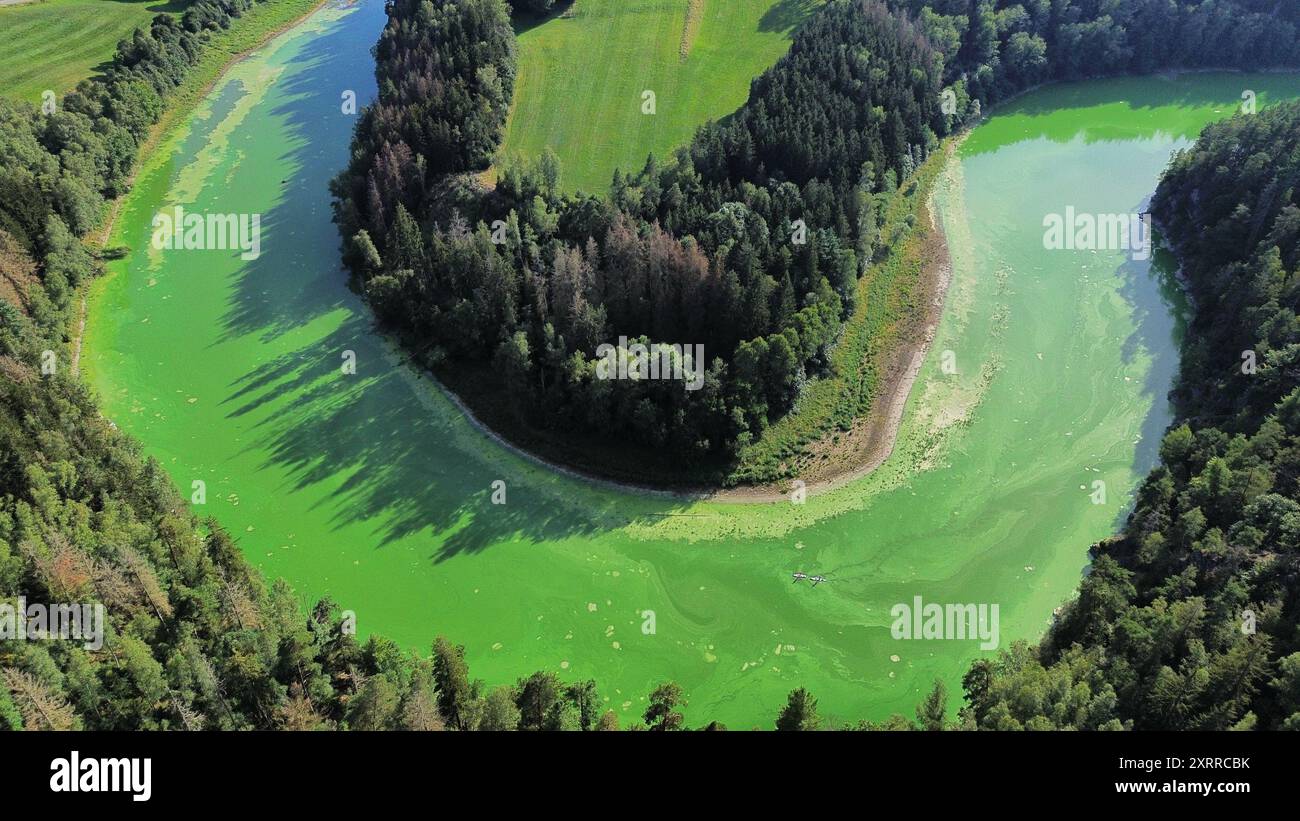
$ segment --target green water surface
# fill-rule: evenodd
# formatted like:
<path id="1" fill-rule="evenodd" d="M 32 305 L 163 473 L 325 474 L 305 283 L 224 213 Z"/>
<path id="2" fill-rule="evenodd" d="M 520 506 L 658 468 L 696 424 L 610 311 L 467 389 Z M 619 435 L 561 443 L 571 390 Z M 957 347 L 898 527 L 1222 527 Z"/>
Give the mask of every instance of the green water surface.
<path id="1" fill-rule="evenodd" d="M 134 249 L 93 291 L 82 365 L 109 418 L 141 441 L 188 497 L 196 480 L 207 484 L 200 514 L 217 516 L 267 575 L 287 578 L 306 602 L 327 594 L 356 613 L 361 633 L 378 632 L 425 651 L 437 632 L 466 645 L 472 673 L 495 685 L 543 668 L 570 680 L 593 677 L 624 724 L 638 721 L 649 689 L 667 679 L 684 687 L 690 724 L 718 718 L 733 727 L 769 726 L 790 688 L 808 686 L 827 716 L 844 720 L 909 713 L 937 676 L 955 691 L 966 665 L 984 652 L 972 641 L 899 641 L 890 636 L 890 607 L 912 601 L 998 605 L 1001 644 L 1039 636 L 1086 568 L 1088 545 L 1114 531 L 1169 419 L 1165 396 L 1176 367 L 1179 302 L 1170 276 L 1120 252 L 1044 251 L 1042 216 L 1065 210 L 1125 213 L 1142 209 L 1172 151 L 1188 144 L 1206 122 L 1233 112 L 1246 88 L 1265 102 L 1298 93 L 1295 76 L 1207 75 L 1110 81 L 1048 88 L 1008 106 L 970 136 L 945 174 L 935 205 L 952 244 L 954 278 L 935 345 L 912 393 L 895 455 L 875 474 L 800 505 L 691 503 L 603 489 L 549 473 L 505 451 L 476 432 L 428 380 L 400 364 L 341 271 L 326 185 L 346 160 L 353 118 L 340 110 L 344 91 L 374 96 L 371 48 L 384 22 L 382 2 L 326 8 L 231 69 L 178 135 L 147 163 L 119 218 L 116 239 Z M 235 251 L 155 250 L 149 245 L 152 216 L 178 204 L 193 212 L 262 214 L 262 256 L 246 263 Z M 816 587 L 790 580 L 800 569 L 829 579 Z M 493 482 L 505 482 L 506 505 L 492 505 Z M 1106 503 L 1093 504 L 1095 480 L 1106 483 Z M 951 351 L 957 374 L 940 369 L 942 351 Z M 348 351 L 355 353 L 356 374 L 340 370 Z"/>

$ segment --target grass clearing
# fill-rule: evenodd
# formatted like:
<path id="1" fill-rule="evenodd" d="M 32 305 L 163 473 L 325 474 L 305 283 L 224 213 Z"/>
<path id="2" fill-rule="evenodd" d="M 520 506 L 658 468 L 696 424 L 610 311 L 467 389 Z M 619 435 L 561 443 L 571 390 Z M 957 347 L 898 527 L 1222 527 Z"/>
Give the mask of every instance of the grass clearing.
<path id="1" fill-rule="evenodd" d="M 184 12 L 191 0 L 33 0 L 27 3 L 0 6 L 0 40 L 5 44 L 0 56 L 0 95 L 39 104 L 43 90 L 52 90 L 60 97 L 82 80 L 93 75 L 98 67 L 113 57 L 118 42 L 159 14 Z"/>
<path id="2" fill-rule="evenodd" d="M 519 75 L 501 157 L 536 157 L 548 145 L 562 161 L 565 189 L 605 192 L 615 169 L 640 169 L 650 153 L 664 159 L 676 147 L 687 143 L 701 123 L 729 115 L 746 101 L 751 80 L 779 59 L 788 49 L 792 33 L 823 0 L 578 0 L 563 13 L 536 24 L 518 19 Z M 643 113 L 646 91 L 654 93 L 654 114 Z"/>

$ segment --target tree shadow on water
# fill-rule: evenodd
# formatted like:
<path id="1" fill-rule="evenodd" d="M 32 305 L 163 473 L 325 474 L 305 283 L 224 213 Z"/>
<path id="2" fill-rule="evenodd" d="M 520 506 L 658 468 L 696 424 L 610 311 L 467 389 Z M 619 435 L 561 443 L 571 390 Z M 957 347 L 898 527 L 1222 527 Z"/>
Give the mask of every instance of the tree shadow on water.
<path id="1" fill-rule="evenodd" d="M 335 21 L 294 54 L 272 93 L 280 103 L 270 112 L 284 133 L 286 150 L 279 158 L 284 177 L 270 182 L 280 188 L 276 205 L 262 216 L 263 254 L 244 266 L 224 319 L 226 340 L 256 333 L 269 340 L 341 307 L 347 295 L 339 257 L 339 235 L 331 220 L 329 180 L 346 165 L 355 116 L 343 112 L 343 93 L 355 92 L 358 110 L 376 94 L 370 50 L 358 44 L 376 39 L 385 19 L 382 4 L 366 2 L 350 15 Z"/>
<path id="2" fill-rule="evenodd" d="M 313 507 L 335 530 L 368 522 L 377 548 L 427 532 L 437 544 L 433 557 L 438 562 L 507 541 L 543 542 L 577 536 L 590 537 L 685 505 L 668 499 L 652 513 L 629 515 L 621 509 L 628 499 L 617 492 L 575 494 L 571 478 L 536 479 L 532 468 L 507 455 L 501 446 L 469 427 L 456 408 L 434 393 L 434 387 L 407 365 L 385 355 L 386 344 L 359 314 L 321 341 L 253 368 L 237 381 L 225 403 L 230 418 L 263 410 L 246 451 L 263 455 L 264 467 L 289 471 L 289 493 L 324 487 L 328 493 Z M 343 374 L 335 350 L 356 349 L 357 374 Z M 493 482 L 506 482 L 507 505 L 492 505 Z"/>
<path id="3" fill-rule="evenodd" d="M 1158 237 L 1152 237 L 1153 252 L 1149 261 L 1127 259 L 1119 269 L 1123 283 L 1119 293 L 1132 306 L 1135 326 L 1121 347 L 1122 360 L 1127 365 L 1143 352 L 1152 358 L 1142 386 L 1143 395 L 1151 397 L 1151 406 L 1140 428 L 1140 439 L 1134 450 L 1133 471 L 1142 477 L 1157 465 L 1160 444 L 1172 417 L 1169 397 L 1179 370 L 1182 341 L 1186 330 L 1187 302 L 1176 277 L 1177 266 L 1172 254 L 1158 246 Z M 1117 518 L 1116 527 L 1122 527 L 1130 514 L 1127 505 Z M 1139 206 L 1135 213 L 1145 213 L 1149 207 L 1149 198 Z"/>
<path id="4" fill-rule="evenodd" d="M 230 384 L 222 406 L 230 420 L 254 420 L 243 453 L 262 459 L 262 469 L 288 472 L 287 491 L 317 495 L 311 511 L 335 530 L 365 526 L 377 549 L 411 538 L 428 538 L 436 563 L 517 539 L 538 542 L 574 537 L 594 537 L 642 517 L 649 518 L 685 505 L 670 499 L 651 505 L 615 491 L 579 492 L 576 480 L 542 475 L 469 426 L 459 411 L 392 351 L 389 342 L 374 329 L 369 310 L 348 288 L 338 260 L 338 237 L 329 215 L 327 183 L 346 163 L 354 118 L 340 113 L 341 92 L 355 89 L 360 106 L 375 94 L 369 48 L 384 22 L 382 5 L 372 3 L 312 38 L 291 60 L 272 93 L 279 102 L 272 112 L 287 134 L 281 164 L 288 169 L 277 203 L 263 218 L 264 254 L 244 267 L 224 317 L 224 341 L 252 336 L 278 353 L 250 367 Z M 506 481 L 507 505 L 492 505 L 493 481 Z M 310 332 L 309 323 L 332 322 L 335 312 L 342 318 L 324 336 Z M 341 369 L 343 351 L 356 353 L 356 374 L 344 374 Z M 630 500 L 653 512 L 630 514 L 624 510 Z"/>

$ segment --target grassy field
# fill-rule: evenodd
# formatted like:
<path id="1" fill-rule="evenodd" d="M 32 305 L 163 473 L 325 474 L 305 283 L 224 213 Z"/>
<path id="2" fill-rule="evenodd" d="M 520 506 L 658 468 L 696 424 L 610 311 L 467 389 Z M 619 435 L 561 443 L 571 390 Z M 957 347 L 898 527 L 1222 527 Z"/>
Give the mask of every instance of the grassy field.
<path id="1" fill-rule="evenodd" d="M 0 78 L 0 95 L 39 103 L 42 91 L 49 89 L 60 95 L 94 73 L 96 67 L 111 58 L 118 42 L 161 12 L 181 12 L 190 4 L 188 0 L 35 0 L 14 5 L 0 5 Z"/>
<path id="2" fill-rule="evenodd" d="M 604 192 L 615 168 L 640 169 L 649 153 L 665 158 L 672 149 L 687 142 L 701 123 L 730 114 L 746 100 L 750 81 L 787 51 L 792 33 L 822 0 L 578 0 L 567 10 L 542 22 L 518 20 L 519 77 L 502 157 L 534 157 L 549 145 L 562 161 L 565 188 Z M 643 93 L 654 91 L 655 114 L 643 113 Z"/>

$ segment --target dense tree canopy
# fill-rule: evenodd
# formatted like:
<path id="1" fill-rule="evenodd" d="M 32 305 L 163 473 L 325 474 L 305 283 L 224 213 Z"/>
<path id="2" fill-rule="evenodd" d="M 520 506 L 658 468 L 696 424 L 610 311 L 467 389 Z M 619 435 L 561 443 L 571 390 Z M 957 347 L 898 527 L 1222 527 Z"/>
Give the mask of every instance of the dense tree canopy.
<path id="1" fill-rule="evenodd" d="M 1163 68 L 1229 67 L 1249 70 L 1300 63 L 1299 14 L 1295 4 L 1268 0 L 888 0 L 890 6 L 916 17 L 945 59 L 945 82 L 953 83 L 960 96 L 981 99 L 986 106 L 1037 82 L 1128 73 L 1144 73 Z"/>
<path id="2" fill-rule="evenodd" d="M 461 649 L 439 638 L 427 660 L 376 636 L 359 644 L 351 620 L 327 599 L 305 613 L 284 581 L 266 583 L 216 521 L 198 521 L 162 469 L 100 415 L 84 385 L 67 368 L 63 338 L 75 289 L 97 266 L 79 235 L 97 223 L 104 199 L 123 193 L 141 139 L 162 111 L 162 99 L 200 56 L 206 28 L 229 25 L 249 0 L 201 0 L 179 22 L 164 14 L 124 43 L 101 78 L 84 82 L 48 114 L 0 98 L 0 402 L 0 605 L 98 602 L 107 613 L 101 648 L 80 641 L 0 640 L 0 729 L 396 729 L 487 728 L 610 729 L 618 722 L 600 709 L 594 683 L 561 684 L 542 674 L 486 695 L 469 677 Z"/>

